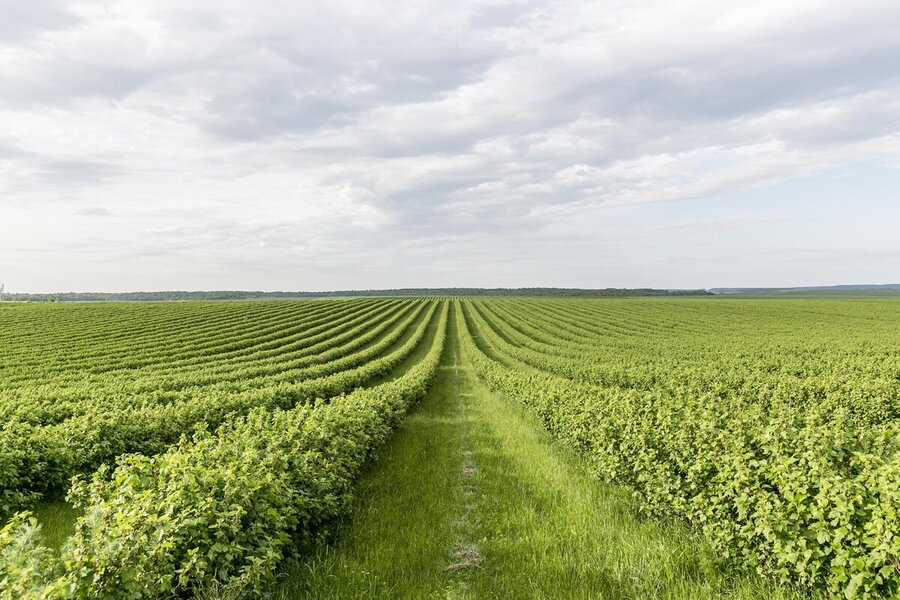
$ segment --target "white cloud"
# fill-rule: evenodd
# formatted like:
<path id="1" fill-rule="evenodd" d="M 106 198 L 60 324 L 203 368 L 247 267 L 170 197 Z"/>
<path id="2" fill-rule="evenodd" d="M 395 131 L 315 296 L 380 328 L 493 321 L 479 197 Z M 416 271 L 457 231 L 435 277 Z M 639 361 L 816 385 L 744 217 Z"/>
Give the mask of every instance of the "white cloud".
<path id="1" fill-rule="evenodd" d="M 591 2 L 531 0 L 507 2 L 342 2 L 117 0 L 102 4 L 85 1 L 0 2 L 0 216 L 17 231 L 0 244 L 29 288 L 54 289 L 62 275 L 49 265 L 59 253 L 82 258 L 75 272 L 96 269 L 91 260 L 141 262 L 146 282 L 128 272 L 78 279 L 99 288 L 200 287 L 226 286 L 271 288 L 418 285 L 398 274 L 398 265 L 419 261 L 403 273 L 427 273 L 436 285 L 469 272 L 483 284 L 512 258 L 505 248 L 524 249 L 514 274 L 536 284 L 563 271 L 584 275 L 569 264 L 615 256 L 650 266 L 664 259 L 649 238 L 667 223 L 742 222 L 745 207 L 719 203 L 724 215 L 672 215 L 674 202 L 695 211 L 708 200 L 764 190 L 781 182 L 819 176 L 849 164 L 900 165 L 900 71 L 900 5 L 886 0 L 856 3 L 764 1 L 745 6 L 708 0 Z M 606 232 L 627 209 L 647 222 L 629 231 L 649 241 L 633 246 L 614 235 L 573 235 L 571 223 L 590 222 Z M 629 280 L 625 266 L 615 281 L 584 281 L 589 284 L 678 285 L 672 281 Z M 784 220 L 776 215 L 758 225 L 774 233 Z M 546 250 L 534 255 L 523 240 L 542 240 Z M 198 278 L 190 264 L 216 265 Z M 477 256 L 477 270 L 465 265 L 466 256 Z M 367 271 L 354 262 L 367 260 L 375 266 Z"/>

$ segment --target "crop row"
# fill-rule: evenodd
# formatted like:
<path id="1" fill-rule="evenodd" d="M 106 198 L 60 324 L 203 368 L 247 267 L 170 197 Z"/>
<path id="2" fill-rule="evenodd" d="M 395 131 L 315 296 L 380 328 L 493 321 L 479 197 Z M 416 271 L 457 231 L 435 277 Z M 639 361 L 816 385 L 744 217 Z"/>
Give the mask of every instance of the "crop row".
<path id="1" fill-rule="evenodd" d="M 157 392 L 140 404 L 131 402 L 82 403 L 77 415 L 50 425 L 40 426 L 18 421 L 6 422 L 0 430 L 0 509 L 5 513 L 25 506 L 39 497 L 64 491 L 71 476 L 81 472 L 88 472 L 124 453 L 157 454 L 198 425 L 215 426 L 233 415 L 244 413 L 255 407 L 284 408 L 349 391 L 391 371 L 407 357 L 424 337 L 438 305 L 433 302 L 409 302 L 413 310 L 398 325 L 380 334 L 369 344 L 360 349 L 351 344 L 328 354 L 327 361 L 291 371 L 279 379 L 259 378 L 243 382 L 238 386 L 207 386 L 198 393 Z"/>
<path id="2" fill-rule="evenodd" d="M 332 306 L 286 313 L 277 306 L 241 316 L 230 315 L 219 322 L 208 322 L 186 330 L 176 337 L 169 332 L 173 326 L 184 327 L 180 319 L 173 319 L 173 323 L 159 324 L 130 340 L 125 339 L 118 345 L 108 345 L 100 338 L 85 348 L 72 342 L 68 333 L 55 330 L 48 331 L 39 344 L 9 344 L 5 362 L 12 369 L 0 381 L 6 386 L 17 380 L 31 386 L 37 377 L 56 380 L 61 376 L 104 374 L 124 370 L 150 369 L 157 374 L 181 367 L 190 367 L 209 361 L 219 362 L 233 355 L 238 357 L 255 348 L 278 347 L 294 335 L 304 336 L 323 332 L 342 323 L 345 319 L 377 313 L 383 304 L 349 303 L 345 306 Z M 108 319 L 116 317 L 105 308 L 97 309 L 96 324 L 84 327 L 89 331 L 95 330 Z M 35 329 L 44 329 L 38 321 L 30 326 Z M 206 311 L 204 307 L 196 311 L 201 314 Z M 35 318 L 41 313 L 30 313 Z"/>
<path id="3" fill-rule="evenodd" d="M 271 583 L 276 566 L 297 544 L 317 539 L 347 508 L 353 480 L 372 451 L 385 440 L 409 405 L 422 396 L 437 370 L 444 344 L 449 305 L 442 303 L 438 327 L 426 357 L 398 378 L 376 387 L 285 410 L 256 407 L 243 417 L 232 417 L 214 432 L 200 432 L 153 457 L 131 455 L 121 458 L 114 469 L 105 468 L 75 485 L 70 495 L 85 514 L 77 522 L 76 531 L 58 555 L 41 546 L 36 524 L 27 514 L 18 514 L 0 533 L 0 597 L 29 600 L 152 598 L 197 595 L 210 590 L 248 594 L 263 591 Z"/>
<path id="4" fill-rule="evenodd" d="M 692 380 L 691 365 L 684 361 L 658 385 L 627 387 L 593 385 L 565 367 L 566 358 L 525 354 L 513 340 L 523 333 L 484 305 L 459 306 L 462 344 L 478 375 L 494 390 L 526 406 L 553 433 L 582 452 L 599 478 L 632 486 L 649 513 L 685 520 L 700 529 L 724 558 L 783 580 L 821 588 L 848 598 L 892 596 L 900 590 L 900 457 L 900 423 L 892 417 L 864 423 L 845 406 L 802 401 L 791 406 L 789 394 L 775 403 L 751 395 L 752 386 L 741 388 L 741 393 L 720 394 L 690 383 L 678 386 L 679 379 Z M 790 339 L 773 340 L 777 350 L 783 353 Z M 641 340 L 634 341 L 632 359 L 642 355 Z M 508 304 L 510 314 L 533 307 Z M 547 319 L 541 324 L 550 332 L 559 321 Z M 721 337 L 709 343 L 723 347 Z M 726 353 L 719 358 L 737 360 Z"/>
<path id="5" fill-rule="evenodd" d="M 56 381 L 15 392 L 14 401 L 6 404 L 0 414 L 33 424 L 51 424 L 79 414 L 89 407 L 92 411 L 104 406 L 123 408 L 152 403 L 171 403 L 213 390 L 217 392 L 236 391 L 273 383 L 277 380 L 299 380 L 332 368 L 329 363 L 371 343 L 393 327 L 404 317 L 401 327 L 422 310 L 424 305 L 407 304 L 366 318 L 362 323 L 348 329 L 349 324 L 339 325 L 323 334 L 315 329 L 300 340 L 286 340 L 284 353 L 243 364 L 227 362 L 203 368 L 199 367 L 178 376 L 168 374 L 105 378 L 100 382 L 66 385 Z M 335 336 L 327 337 L 332 330 Z"/>
<path id="6" fill-rule="evenodd" d="M 729 400 L 753 397 L 755 402 L 776 408 L 785 404 L 796 406 L 812 404 L 847 413 L 860 424 L 871 424 L 893 420 L 900 416 L 900 361 L 889 340 L 882 348 L 872 345 L 840 349 L 829 336 L 822 343 L 799 347 L 794 338 L 774 337 L 753 345 L 721 338 L 712 330 L 703 337 L 686 335 L 675 330 L 663 337 L 676 348 L 669 351 L 657 336 L 635 334 L 627 345 L 617 346 L 610 343 L 608 337 L 584 334 L 577 343 L 570 338 L 551 338 L 552 330 L 564 328 L 574 317 L 555 314 L 536 314 L 523 310 L 511 314 L 492 302 L 469 302 L 473 315 L 483 320 L 497 333 L 504 352 L 522 362 L 580 382 L 607 387 L 662 391 L 672 394 L 697 394 L 710 393 Z M 706 346 L 706 351 L 689 354 L 686 345 Z M 784 349 L 784 343 L 791 343 L 791 349 Z"/>

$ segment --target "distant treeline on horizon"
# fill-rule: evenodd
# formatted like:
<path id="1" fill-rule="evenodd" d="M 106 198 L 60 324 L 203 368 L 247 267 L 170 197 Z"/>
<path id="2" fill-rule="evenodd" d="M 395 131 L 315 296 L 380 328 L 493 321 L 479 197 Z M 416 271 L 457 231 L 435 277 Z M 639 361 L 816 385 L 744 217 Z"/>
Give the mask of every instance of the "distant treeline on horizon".
<path id="1" fill-rule="evenodd" d="M 11 301 L 42 302 L 141 301 L 192 301 L 272 299 L 300 299 L 309 298 L 392 296 L 404 297 L 425 296 L 548 296 L 571 297 L 625 297 L 713 295 L 705 290 L 669 290 L 645 288 L 634 289 L 620 288 L 591 289 L 561 288 L 404 288 L 402 289 L 326 291 L 316 292 L 293 292 L 279 291 L 271 292 L 249 291 L 180 291 L 111 293 L 91 292 L 71 292 L 47 294 L 4 294 L 4 298 Z"/>

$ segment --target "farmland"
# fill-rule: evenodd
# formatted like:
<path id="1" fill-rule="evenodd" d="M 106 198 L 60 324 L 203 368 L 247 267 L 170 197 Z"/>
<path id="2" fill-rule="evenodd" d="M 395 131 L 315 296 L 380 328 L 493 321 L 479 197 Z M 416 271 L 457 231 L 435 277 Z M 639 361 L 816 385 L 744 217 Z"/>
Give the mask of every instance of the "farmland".
<path id="1" fill-rule="evenodd" d="M 900 586 L 900 308 L 896 300 L 692 298 L 591 299 L 545 298 L 371 298 L 344 300 L 0 305 L 0 511 L 6 524 L 0 536 L 0 594 L 5 598 L 279 597 L 284 598 L 410 597 L 537 598 L 893 597 Z"/>

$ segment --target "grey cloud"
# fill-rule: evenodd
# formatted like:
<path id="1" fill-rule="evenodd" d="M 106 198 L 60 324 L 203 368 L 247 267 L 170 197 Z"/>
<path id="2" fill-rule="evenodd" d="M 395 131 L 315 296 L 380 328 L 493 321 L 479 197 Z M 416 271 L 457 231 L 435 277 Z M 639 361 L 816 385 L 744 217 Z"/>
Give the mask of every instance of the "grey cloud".
<path id="1" fill-rule="evenodd" d="M 62 29 L 74 26 L 80 22 L 79 18 L 62 6 L 58 0 L 0 0 L 0 43 L 17 43 L 41 32 Z"/>
<path id="2" fill-rule="evenodd" d="M 837 101 L 808 104 L 801 109 L 778 111 L 759 117 L 762 122 L 755 125 L 765 127 L 769 132 L 796 144 L 812 148 L 838 144 L 850 144 L 893 134 L 900 126 L 900 84 L 892 87 L 886 86 L 876 91 L 843 98 Z M 754 125 L 751 117 L 750 126 Z"/>
<path id="3" fill-rule="evenodd" d="M 502 45 L 470 37 L 447 35 L 436 31 L 421 31 L 416 28 L 398 31 L 383 31 L 379 28 L 365 27 L 356 35 L 341 34 L 337 23 L 324 23 L 323 28 L 335 28 L 335 39 L 324 40 L 315 48 L 316 41 L 293 35 L 290 39 L 263 40 L 254 54 L 237 59 L 247 70 L 241 77 L 225 82 L 225 90 L 212 94 L 203 123 L 211 133 L 228 138 L 250 140 L 294 132 L 308 132 L 327 127 L 353 127 L 362 113 L 379 107 L 437 101 L 444 94 L 476 80 L 505 52 Z"/>
<path id="4" fill-rule="evenodd" d="M 33 155 L 32 152 L 21 147 L 12 141 L 5 140 L 0 137 L 0 160 L 13 160 L 25 158 Z"/>
<path id="5" fill-rule="evenodd" d="M 88 185 L 106 182 L 120 175 L 122 171 L 119 167 L 108 163 L 85 160 L 48 160 L 40 162 L 36 176 L 50 184 L 67 186 L 72 185 Z"/>
<path id="6" fill-rule="evenodd" d="M 516 1 L 512 2 L 502 2 L 475 7 L 468 19 L 474 29 L 488 29 L 513 27 L 531 11 L 537 6 L 536 2 Z"/>
<path id="7" fill-rule="evenodd" d="M 68 57 L 62 56 L 49 61 L 42 59 L 15 74 L 4 77 L 0 69 L 0 80 L 5 80 L 5 84 L 0 90 L 0 103 L 6 107 L 26 110 L 37 105 L 56 106 L 63 108 L 71 108 L 80 100 L 88 98 L 100 98 L 113 101 L 120 100 L 149 84 L 163 72 L 158 69 L 136 66 L 118 66 L 76 61 Z"/>

